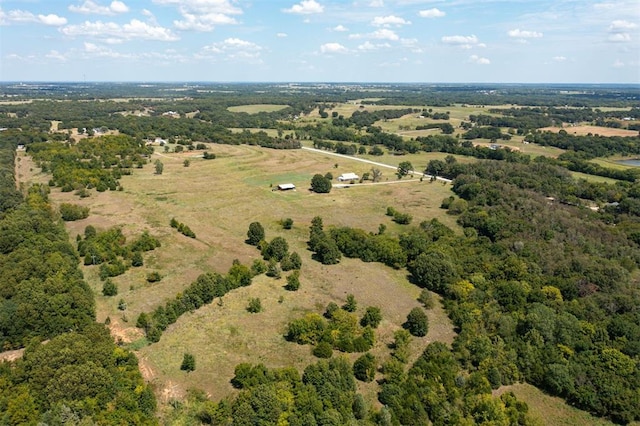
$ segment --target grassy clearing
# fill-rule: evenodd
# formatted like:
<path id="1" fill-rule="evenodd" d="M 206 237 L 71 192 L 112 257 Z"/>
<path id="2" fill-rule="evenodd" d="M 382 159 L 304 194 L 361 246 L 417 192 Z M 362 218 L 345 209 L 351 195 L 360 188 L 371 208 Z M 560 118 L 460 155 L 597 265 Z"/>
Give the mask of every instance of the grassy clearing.
<path id="1" fill-rule="evenodd" d="M 615 424 L 603 419 L 595 417 L 584 411 L 578 409 L 569 405 L 563 400 L 557 397 L 550 396 L 537 388 L 529 384 L 517 384 L 509 386 L 503 386 L 495 393 L 500 394 L 511 390 L 518 398 L 526 402 L 529 407 L 529 412 L 537 421 L 541 425 L 572 426 L 576 425 L 593 426 L 610 426 Z M 638 421 L 631 424 L 638 426 Z"/>
<path id="2" fill-rule="evenodd" d="M 156 385 L 161 401 L 179 397 L 190 387 L 199 387 L 217 399 L 233 391 L 229 383 L 235 366 L 241 362 L 261 362 L 270 367 L 292 365 L 301 369 L 313 360 L 310 347 L 288 343 L 282 338 L 286 323 L 308 311 L 321 312 L 329 302 L 343 303 L 349 293 L 355 294 L 361 316 L 368 305 L 380 306 L 384 317 L 374 352 L 382 362 L 389 354 L 388 344 L 410 310 L 417 305 L 419 289 L 408 282 L 406 271 L 396 271 L 379 264 L 344 258 L 340 265 L 324 266 L 312 260 L 306 246 L 311 218 L 321 215 L 326 226 L 352 226 L 375 232 L 383 222 L 389 234 L 403 232 L 406 228 L 393 222 L 385 215 L 388 205 L 413 215 L 415 224 L 435 217 L 456 230 L 455 218 L 439 208 L 442 199 L 451 195 L 450 186 L 413 179 L 390 185 L 356 185 L 349 189 L 335 189 L 329 194 L 314 194 L 307 189 L 314 174 L 355 172 L 359 174 L 370 170 L 371 166 L 349 158 L 342 158 L 300 150 L 273 150 L 250 146 L 211 145 L 207 148 L 218 157 L 214 160 L 199 159 L 197 151 L 166 154 L 159 147 L 151 159 L 164 162 L 163 175 L 155 175 L 151 164 L 121 179 L 124 191 L 96 193 L 85 199 L 53 189 L 51 196 L 54 203 L 67 202 L 88 206 L 92 212 L 87 219 L 66 223 L 72 240 L 90 224 L 100 229 L 118 225 L 131 240 L 145 230 L 160 239 L 162 246 L 144 255 L 145 264 L 113 279 L 120 289 L 117 297 L 104 297 L 96 266 L 84 267 L 85 277 L 96 293 L 98 322 L 110 318 L 112 333 L 138 350 L 144 375 Z M 159 343 L 144 347 L 143 335 L 133 326 L 140 312 L 148 312 L 173 297 L 205 271 L 226 273 L 235 258 L 248 265 L 261 256 L 256 248 L 244 243 L 248 226 L 253 221 L 260 221 L 265 228 L 268 241 L 278 235 L 286 238 L 291 250 L 299 253 L 303 260 L 300 291 L 284 291 L 285 278 L 278 281 L 262 276 L 256 278 L 254 285 L 228 293 L 219 306 L 218 301 L 193 313 L 184 316 L 164 333 Z M 431 329 L 429 336 L 413 341 L 415 357 L 430 341 L 439 340 L 450 344 L 455 334 L 443 309 L 429 310 Z M 184 351 L 196 356 L 197 372 L 189 374 L 178 370 Z M 173 217 L 189 226 L 196 233 L 196 240 L 183 236 L 168 224 Z M 251 315 L 245 310 L 249 297 L 259 297 L 266 311 Z M 285 192 L 273 191 L 271 185 L 292 182 L 299 189 Z M 163 280 L 152 284 L 146 281 L 147 273 L 158 271 Z M 284 218 L 293 218 L 293 229 L 284 231 L 278 221 Z M 376 384 L 363 387 L 368 399 L 375 400 Z M 384 179 L 395 180 L 393 169 L 383 170 Z M 120 298 L 126 302 L 126 311 L 117 310 Z M 189 167 L 182 165 L 186 157 L 192 161 Z M 392 160 L 390 155 L 376 161 Z M 358 354 L 347 355 L 355 360 Z"/>
<path id="3" fill-rule="evenodd" d="M 638 156 L 629 157 L 613 156 L 612 157 L 600 158 L 596 158 L 589 161 L 600 165 L 607 168 L 618 170 L 624 170 L 636 168 L 637 166 L 628 165 L 626 164 L 620 163 L 620 161 L 625 160 L 637 160 Z"/>
<path id="4" fill-rule="evenodd" d="M 229 107 L 227 109 L 232 112 L 240 113 L 244 112 L 250 114 L 256 114 L 262 112 L 272 112 L 279 111 L 288 107 L 288 105 L 266 104 L 253 104 L 251 105 L 244 105 Z"/>
<path id="5" fill-rule="evenodd" d="M 604 183 L 612 185 L 621 181 L 614 179 L 600 176 L 592 175 L 587 174 L 578 172 L 571 172 L 571 175 L 576 179 L 583 179 L 592 182 L 600 183 Z"/>

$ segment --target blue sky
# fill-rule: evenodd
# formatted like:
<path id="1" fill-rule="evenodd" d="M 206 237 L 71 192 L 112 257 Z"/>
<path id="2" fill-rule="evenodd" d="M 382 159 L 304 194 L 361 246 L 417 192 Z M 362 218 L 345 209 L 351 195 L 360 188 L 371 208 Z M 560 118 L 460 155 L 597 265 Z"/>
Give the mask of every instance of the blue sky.
<path id="1" fill-rule="evenodd" d="M 399 82 L 467 83 L 484 82 L 509 83 L 640 83 L 640 0 L 634 0 L 315 0 L 0 0 L 0 81 L 202 81 L 225 82 Z"/>

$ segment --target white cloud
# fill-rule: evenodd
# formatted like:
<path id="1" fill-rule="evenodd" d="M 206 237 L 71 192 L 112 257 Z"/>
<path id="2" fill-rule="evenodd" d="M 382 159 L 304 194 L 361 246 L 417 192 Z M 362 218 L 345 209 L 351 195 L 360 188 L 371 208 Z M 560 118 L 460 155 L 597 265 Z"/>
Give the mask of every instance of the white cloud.
<path id="1" fill-rule="evenodd" d="M 109 6 L 102 6 L 95 2 L 91 0 L 85 0 L 82 4 L 78 6 L 74 5 L 70 5 L 68 8 L 71 12 L 85 14 L 89 14 L 112 15 L 120 13 L 125 13 L 129 11 L 129 9 L 127 5 L 121 1 L 116 0 L 112 1 Z"/>
<path id="2" fill-rule="evenodd" d="M 365 38 L 372 39 L 381 39 L 385 40 L 396 41 L 400 40 L 400 37 L 392 30 L 386 28 L 382 28 L 371 33 L 363 34 L 350 34 L 348 39 L 361 39 Z"/>
<path id="3" fill-rule="evenodd" d="M 633 29 L 635 29 L 638 25 L 632 22 L 631 22 L 624 20 L 616 20 L 611 23 L 609 27 L 609 31 L 614 32 L 621 32 Z"/>
<path id="4" fill-rule="evenodd" d="M 340 32 L 345 32 L 349 29 L 342 25 L 337 25 L 337 26 L 332 28 L 333 31 Z"/>
<path id="5" fill-rule="evenodd" d="M 553 59 L 555 62 L 563 62 L 567 60 L 568 59 L 564 56 L 557 56 L 553 57 Z"/>
<path id="6" fill-rule="evenodd" d="M 54 59 L 60 61 L 66 61 L 67 59 L 67 57 L 58 51 L 56 50 L 52 50 L 44 56 L 49 59 Z"/>
<path id="7" fill-rule="evenodd" d="M 423 10 L 419 11 L 418 15 L 421 17 L 426 18 L 434 18 L 443 17 L 447 14 L 446 13 L 436 8 L 431 8 L 433 9 Z"/>
<path id="8" fill-rule="evenodd" d="M 538 32 L 534 31 L 522 30 L 519 29 L 509 30 L 508 33 L 509 37 L 524 39 L 533 38 L 539 38 L 543 37 L 543 33 Z"/>
<path id="9" fill-rule="evenodd" d="M 53 26 L 61 26 L 67 24 L 67 19 L 63 17 L 53 14 L 44 15 L 40 14 L 36 16 L 31 12 L 19 10 L 13 10 L 5 12 L 0 8 L 0 25 L 7 25 L 13 22 L 18 23 L 36 23 Z"/>
<path id="10" fill-rule="evenodd" d="M 275 35 L 279 38 L 284 38 L 288 37 L 288 34 L 280 32 Z"/>
<path id="11" fill-rule="evenodd" d="M 382 0 L 373 0 L 369 3 L 369 7 L 377 8 L 384 7 L 384 1 Z"/>
<path id="12" fill-rule="evenodd" d="M 620 60 L 618 59 L 611 65 L 615 68 L 621 68 L 625 66 L 625 64 Z"/>
<path id="13" fill-rule="evenodd" d="M 478 55 L 471 55 L 469 58 L 469 62 L 481 65 L 486 65 L 490 64 L 490 60 L 486 58 L 477 56 Z"/>
<path id="14" fill-rule="evenodd" d="M 156 4 L 176 6 L 183 19 L 173 21 L 174 25 L 177 29 L 187 31 L 187 30 L 205 32 L 213 31 L 216 25 L 227 25 L 238 24 L 237 20 L 229 15 L 240 15 L 244 11 L 234 5 L 235 1 L 225 0 L 152 0 Z"/>
<path id="15" fill-rule="evenodd" d="M 348 49 L 342 45 L 338 43 L 333 42 L 331 43 L 326 43 L 320 46 L 320 52 L 324 54 L 341 53 L 347 53 Z"/>
<path id="16" fill-rule="evenodd" d="M 191 13 L 201 14 L 216 13 L 228 14 L 232 15 L 237 14 L 242 14 L 242 9 L 239 8 L 233 5 L 236 1 L 222 0 L 153 0 L 153 3 L 157 4 L 178 6 L 181 12 L 185 11 Z"/>
<path id="17" fill-rule="evenodd" d="M 369 41 L 364 41 L 366 42 L 358 46 L 358 50 L 365 51 L 373 51 L 382 49 L 386 49 L 391 47 L 391 45 L 387 43 L 384 43 L 374 44 Z"/>
<path id="18" fill-rule="evenodd" d="M 176 41 L 180 38 L 169 29 L 160 26 L 156 26 L 134 19 L 128 23 L 123 25 L 111 22 L 105 22 L 97 21 L 93 22 L 87 21 L 81 24 L 63 27 L 60 31 L 64 34 L 71 37 L 82 36 L 89 36 L 98 38 L 127 40 L 138 39 L 164 41 Z"/>
<path id="19" fill-rule="evenodd" d="M 615 34 L 611 34 L 608 38 L 609 41 L 614 42 L 630 42 L 631 40 L 631 36 L 627 33 L 613 33 Z"/>
<path id="20" fill-rule="evenodd" d="M 473 46 L 480 47 L 485 47 L 484 43 L 479 43 L 478 38 L 474 35 L 467 36 L 457 35 L 452 36 L 444 36 L 440 39 L 443 43 L 457 46 L 467 49 L 471 49 Z"/>
<path id="21" fill-rule="evenodd" d="M 261 57 L 262 47 L 255 43 L 237 38 L 228 38 L 223 41 L 215 43 L 204 47 L 201 54 L 196 55 L 196 57 L 201 59 L 220 58 L 227 60 L 241 62 L 246 62 L 256 64 L 262 63 Z"/>
<path id="22" fill-rule="evenodd" d="M 39 22 L 46 25 L 55 26 L 61 26 L 66 24 L 67 23 L 67 19 L 54 14 L 42 15 L 41 14 L 37 16 Z"/>
<path id="23" fill-rule="evenodd" d="M 204 32 L 212 31 L 216 25 L 224 25 L 237 24 L 237 21 L 233 18 L 225 14 L 215 13 L 211 13 L 200 15 L 193 14 L 185 12 L 183 15 L 184 20 L 177 20 L 173 22 L 175 27 L 180 30 L 188 31 L 188 30 Z"/>
<path id="24" fill-rule="evenodd" d="M 412 23 L 400 17 L 393 15 L 381 17 L 375 17 L 371 23 L 371 25 L 376 26 L 381 26 L 385 27 L 396 26 L 409 25 Z"/>
<path id="25" fill-rule="evenodd" d="M 291 8 L 282 10 L 283 12 L 288 13 L 305 15 L 322 13 L 324 10 L 324 6 L 323 6 L 314 0 L 303 0 L 298 4 L 294 4 Z"/>

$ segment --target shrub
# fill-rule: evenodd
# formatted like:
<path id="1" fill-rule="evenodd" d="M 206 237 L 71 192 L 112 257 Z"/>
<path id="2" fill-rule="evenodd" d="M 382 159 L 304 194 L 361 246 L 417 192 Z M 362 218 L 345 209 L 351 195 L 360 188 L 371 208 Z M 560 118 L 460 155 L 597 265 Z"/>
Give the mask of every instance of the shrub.
<path id="1" fill-rule="evenodd" d="M 350 312 L 354 312 L 357 308 L 357 303 L 353 294 L 348 294 L 347 297 L 346 302 L 342 307 L 345 311 Z"/>
<path id="2" fill-rule="evenodd" d="M 376 360 L 374 356 L 369 353 L 366 353 L 358 358 L 354 363 L 353 368 L 354 376 L 359 380 L 366 382 L 370 382 L 374 379 L 375 375 L 376 367 Z"/>
<path id="3" fill-rule="evenodd" d="M 247 237 L 248 237 L 246 241 L 248 244 L 257 246 L 265 237 L 265 232 L 263 226 L 258 222 L 252 222 L 249 226 L 247 233 Z"/>
<path id="4" fill-rule="evenodd" d="M 189 372 L 194 371 L 196 366 L 195 363 L 195 358 L 192 354 L 186 353 L 184 353 L 182 362 L 180 368 L 183 371 Z"/>
<path id="5" fill-rule="evenodd" d="M 371 306 L 366 308 L 366 311 L 360 322 L 361 326 L 365 327 L 369 326 L 375 329 L 378 327 L 382 319 L 380 308 Z"/>
<path id="6" fill-rule="evenodd" d="M 289 230 L 292 228 L 293 224 L 293 220 L 290 218 L 286 218 L 281 221 L 281 223 L 284 229 Z"/>
<path id="7" fill-rule="evenodd" d="M 108 279 L 104 282 L 102 292 L 104 296 L 114 296 L 118 294 L 118 290 L 117 286 L 112 280 Z"/>
<path id="8" fill-rule="evenodd" d="M 73 204 L 66 203 L 62 203 L 59 208 L 61 216 L 64 221 L 73 221 L 87 218 L 89 214 L 89 208 Z"/>
<path id="9" fill-rule="evenodd" d="M 146 278 L 147 282 L 151 283 L 160 281 L 162 278 L 162 277 L 159 272 L 155 271 L 154 272 L 148 273 Z"/>
<path id="10" fill-rule="evenodd" d="M 413 336 L 422 337 L 427 335 L 428 329 L 428 319 L 426 314 L 422 308 L 415 307 L 417 308 L 413 308 L 407 317 L 407 321 L 403 325 Z"/>
<path id="11" fill-rule="evenodd" d="M 247 311 L 251 313 L 257 313 L 262 311 L 263 309 L 262 307 L 260 298 L 251 298 L 247 307 Z"/>
<path id="12" fill-rule="evenodd" d="M 287 284 L 285 285 L 285 289 L 289 291 L 296 291 L 298 290 L 300 286 L 299 275 L 300 275 L 299 270 L 295 270 L 293 273 L 286 278 Z"/>
<path id="13" fill-rule="evenodd" d="M 322 341 L 315 346 L 313 350 L 313 355 L 319 358 L 330 358 L 332 355 L 333 350 L 331 344 L 327 342 Z"/>

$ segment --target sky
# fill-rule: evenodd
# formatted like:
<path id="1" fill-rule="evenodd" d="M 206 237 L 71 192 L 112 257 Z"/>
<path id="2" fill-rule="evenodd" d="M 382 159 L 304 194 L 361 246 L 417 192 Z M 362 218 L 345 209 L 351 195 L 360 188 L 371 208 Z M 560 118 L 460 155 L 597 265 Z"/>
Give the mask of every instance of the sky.
<path id="1" fill-rule="evenodd" d="M 12 81 L 263 82 L 522 83 L 640 83 L 640 0 L 234 0 L 0 0 L 0 81 Z"/>

